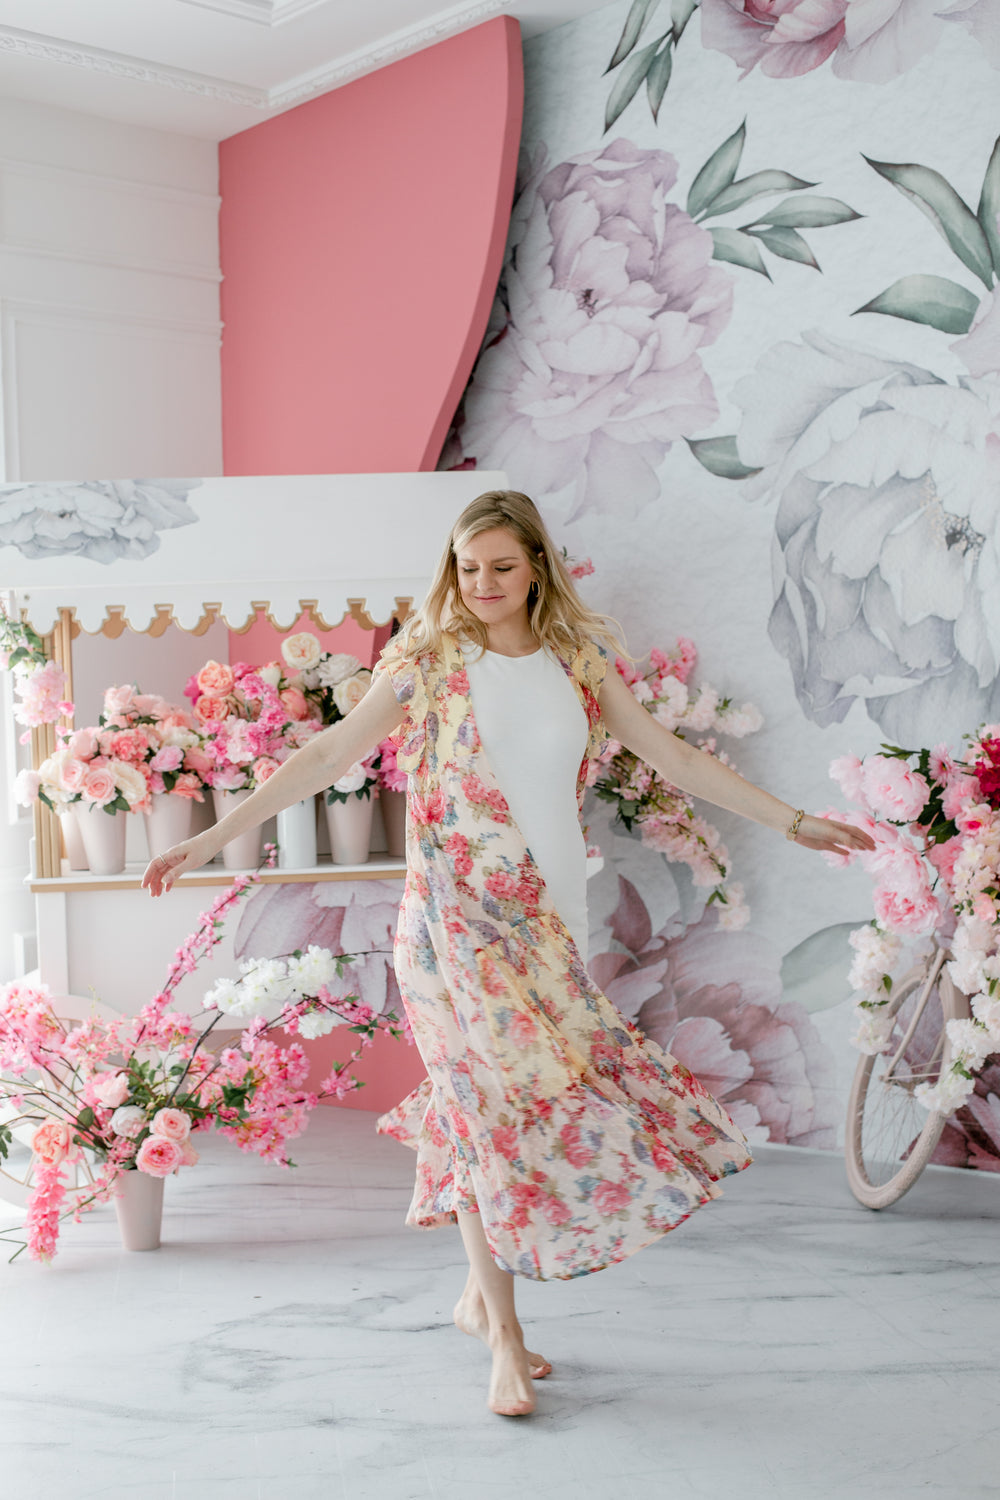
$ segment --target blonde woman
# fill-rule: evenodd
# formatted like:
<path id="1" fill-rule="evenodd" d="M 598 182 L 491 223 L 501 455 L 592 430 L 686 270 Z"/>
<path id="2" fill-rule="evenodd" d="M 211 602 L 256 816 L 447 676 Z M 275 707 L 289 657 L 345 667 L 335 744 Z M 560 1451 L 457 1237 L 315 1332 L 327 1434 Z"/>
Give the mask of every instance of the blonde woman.
<path id="1" fill-rule="evenodd" d="M 584 843 L 578 813 L 587 761 L 609 732 L 672 784 L 814 849 L 842 851 L 871 845 L 859 830 L 798 812 L 666 731 L 639 705 L 609 661 L 617 643 L 609 621 L 584 607 L 532 501 L 515 491 L 482 494 L 458 518 L 423 607 L 383 654 L 367 696 L 346 718 L 308 743 L 223 821 L 150 863 L 143 880 L 155 897 L 212 857 L 226 842 L 289 805 L 326 787 L 391 733 L 399 740 L 398 765 L 408 773 L 407 879 L 395 948 L 396 970 L 408 1017 L 429 1076 L 379 1127 L 417 1149 L 416 1188 L 406 1222 L 423 1227 L 458 1221 L 469 1262 L 469 1277 L 455 1310 L 456 1325 L 487 1343 L 493 1355 L 488 1405 L 500 1415 L 524 1415 L 535 1408 L 532 1381 L 551 1372 L 547 1359 L 526 1349 L 514 1305 L 514 1277 L 563 1278 L 596 1271 L 653 1242 L 719 1193 L 718 1181 L 751 1163 L 746 1140 L 727 1114 L 686 1069 L 621 1018 L 588 976 Z"/>

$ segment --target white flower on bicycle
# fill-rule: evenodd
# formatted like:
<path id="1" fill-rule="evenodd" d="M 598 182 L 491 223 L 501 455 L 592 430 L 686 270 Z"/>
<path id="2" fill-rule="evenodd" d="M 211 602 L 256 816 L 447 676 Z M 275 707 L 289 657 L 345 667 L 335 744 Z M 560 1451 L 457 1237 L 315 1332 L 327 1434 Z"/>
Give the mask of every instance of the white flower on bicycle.
<path id="1" fill-rule="evenodd" d="M 933 1086 L 922 1082 L 914 1091 L 914 1097 L 930 1111 L 940 1113 L 949 1116 L 962 1106 L 974 1091 L 974 1079 L 965 1077 L 959 1073 L 950 1070 Z"/>
<path id="2" fill-rule="evenodd" d="M 952 1048 L 953 1060 L 973 1072 L 979 1071 L 986 1059 L 995 1050 L 996 1042 L 984 1025 L 974 1019 L 962 1018 L 953 1018 L 947 1021 L 946 1032 Z"/>

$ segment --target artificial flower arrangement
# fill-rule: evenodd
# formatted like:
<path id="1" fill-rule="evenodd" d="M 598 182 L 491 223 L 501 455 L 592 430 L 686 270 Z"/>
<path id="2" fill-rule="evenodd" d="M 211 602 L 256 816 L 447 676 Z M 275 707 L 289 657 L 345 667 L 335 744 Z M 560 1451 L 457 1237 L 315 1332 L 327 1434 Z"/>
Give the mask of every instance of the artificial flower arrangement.
<path id="1" fill-rule="evenodd" d="M 324 652 L 316 635 L 307 630 L 288 637 L 282 642 L 281 654 L 292 675 L 283 678 L 277 686 L 283 698 L 286 692 L 300 692 L 324 728 L 341 720 L 362 700 L 371 685 L 372 675 L 353 654 Z M 386 784 L 380 776 L 382 747 L 378 746 L 365 760 L 355 763 L 326 792 L 327 804 L 347 802 L 350 797 L 370 798 L 374 786 Z M 393 789 L 405 789 L 406 777 L 397 771 L 397 784 Z"/>
<path id="2" fill-rule="evenodd" d="M 362 1085 L 351 1069 L 380 1028 L 399 1037 L 393 1013 L 377 1015 L 354 994 L 334 992 L 356 955 L 336 954 L 314 945 L 283 958 L 244 961 L 239 979 L 217 981 L 204 997 L 207 1026 L 170 1007 L 175 987 L 218 944 L 224 919 L 259 878 L 259 873 L 237 877 L 206 911 L 176 954 L 163 989 L 136 1016 L 69 1024 L 58 1018 L 45 988 L 16 983 L 0 988 L 0 1159 L 7 1156 L 16 1134 L 32 1129 L 32 1181 L 23 1244 L 33 1260 L 52 1261 L 62 1222 L 110 1199 L 119 1175 L 133 1170 L 162 1178 L 199 1160 L 191 1139 L 214 1128 L 243 1149 L 288 1168 L 287 1141 L 304 1133 L 310 1112 L 323 1097 L 341 1098 Z M 352 1053 L 312 1089 L 308 1084 L 309 1062 L 298 1041 L 282 1047 L 267 1035 L 276 1028 L 310 1039 L 324 1034 L 342 1024 L 359 1039 Z M 204 1044 L 223 1013 L 248 1020 L 238 1042 L 212 1054 Z M 63 1170 L 85 1154 L 101 1166 L 86 1189 L 70 1192 Z M 277 1006 L 280 1012 L 272 1020 L 261 1014 Z"/>
<path id="3" fill-rule="evenodd" d="M 218 791 L 251 790 L 266 781 L 289 755 L 322 727 L 319 720 L 311 714 L 302 692 L 287 685 L 281 688 L 282 672 L 278 662 L 256 667 L 241 662 L 230 665 L 209 660 L 185 685 L 185 695 L 191 699 L 195 718 L 201 726 L 209 765 L 205 773 L 206 784 Z"/>
<path id="4" fill-rule="evenodd" d="M 635 828 L 644 844 L 689 867 L 696 887 L 712 888 L 708 901 L 718 903 L 718 926 L 734 931 L 745 927 L 750 918 L 742 885 L 729 881 L 730 857 L 716 828 L 695 812 L 691 798 L 659 776 L 626 747 L 609 739 L 587 772 L 597 796 L 612 804 L 627 830 Z M 646 672 L 619 658 L 615 666 L 637 700 L 664 726 L 681 737 L 708 736 L 694 740 L 699 749 L 731 766 L 727 753 L 717 748 L 716 733 L 741 738 L 758 730 L 764 722 L 758 708 L 748 703 L 739 708 L 705 683 L 695 692 L 687 685 L 697 662 L 697 650 L 690 640 L 681 636 L 672 654 L 653 649 Z"/>
<path id="5" fill-rule="evenodd" d="M 858 996 L 855 1013 L 860 1026 L 852 1042 L 866 1055 L 886 1050 L 894 1023 L 887 1009 L 903 939 L 936 937 L 951 948 L 950 975 L 957 988 L 971 998 L 972 1019 L 951 1019 L 947 1026 L 953 1065 L 934 1085 L 920 1084 L 914 1093 L 929 1110 L 950 1114 L 974 1092 L 974 1077 L 989 1056 L 1000 1049 L 1000 723 L 967 736 L 963 759 L 953 758 L 947 746 L 912 751 L 889 745 L 869 757 L 844 756 L 831 764 L 830 772 L 846 796 L 862 810 L 826 814 L 866 830 L 876 842 L 875 851 L 825 857 L 839 866 L 857 860 L 874 879 L 874 921 L 849 935 L 855 954 L 848 981 Z"/>
<path id="6" fill-rule="evenodd" d="M 152 795 L 166 793 L 201 802 L 211 762 L 205 754 L 203 738 L 186 711 L 156 695 L 143 694 L 132 684 L 107 688 L 97 726 L 57 731 L 59 746 L 36 771 L 22 770 L 15 783 L 15 796 L 25 806 L 38 799 L 58 813 L 77 803 L 113 814 L 121 810 L 147 812 Z"/>
<path id="7" fill-rule="evenodd" d="M 28 743 L 31 728 L 54 722 L 73 713 L 73 704 L 64 698 L 68 679 L 62 668 L 46 656 L 42 639 L 30 625 L 13 620 L 0 608 L 0 667 L 13 673 L 15 702 L 13 710 L 15 720 L 26 727 L 20 742 Z"/>

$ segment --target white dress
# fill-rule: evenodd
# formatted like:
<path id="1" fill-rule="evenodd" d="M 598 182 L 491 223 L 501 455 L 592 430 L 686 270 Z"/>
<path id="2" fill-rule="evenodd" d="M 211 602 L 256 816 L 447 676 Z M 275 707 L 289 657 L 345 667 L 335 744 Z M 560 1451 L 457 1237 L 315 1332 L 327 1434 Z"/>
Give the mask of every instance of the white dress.
<path id="1" fill-rule="evenodd" d="M 485 755 L 558 912 L 569 931 L 584 963 L 587 957 L 586 847 L 579 819 L 576 792 L 577 774 L 587 746 L 588 728 L 586 717 L 573 683 L 557 659 L 544 648 L 524 657 L 510 657 L 487 651 L 477 656 L 478 647 L 464 647 L 473 712 Z"/>

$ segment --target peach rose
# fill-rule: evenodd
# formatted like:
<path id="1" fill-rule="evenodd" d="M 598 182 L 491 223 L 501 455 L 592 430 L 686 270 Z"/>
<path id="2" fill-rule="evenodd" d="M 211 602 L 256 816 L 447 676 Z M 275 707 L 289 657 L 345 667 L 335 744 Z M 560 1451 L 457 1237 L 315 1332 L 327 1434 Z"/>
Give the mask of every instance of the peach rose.
<path id="1" fill-rule="evenodd" d="M 60 775 L 62 788 L 73 795 L 82 791 L 86 780 L 89 768 L 87 762 L 81 759 L 71 758 L 63 764 Z"/>
<path id="2" fill-rule="evenodd" d="M 177 777 L 170 794 L 184 798 L 204 802 L 201 778 L 192 772 L 184 772 Z"/>
<path id="3" fill-rule="evenodd" d="M 318 638 L 312 632 L 301 632 L 287 638 L 282 644 L 281 651 L 285 662 L 295 671 L 299 672 L 308 670 L 316 666 L 322 653 Z"/>
<path id="4" fill-rule="evenodd" d="M 228 701 L 223 697 L 218 697 L 206 694 L 202 694 L 195 702 L 194 710 L 195 714 L 202 722 L 206 722 L 222 720 L 228 717 L 230 711 Z"/>
<path id="5" fill-rule="evenodd" d="M 279 762 L 271 757 L 261 756 L 253 764 L 253 774 L 257 783 L 261 784 L 269 779 L 279 768 Z"/>
<path id="6" fill-rule="evenodd" d="M 183 765 L 185 771 L 190 772 L 203 776 L 213 768 L 213 762 L 206 752 L 199 746 L 192 746 L 185 751 Z"/>
<path id="7" fill-rule="evenodd" d="M 183 1151 L 181 1145 L 174 1140 L 161 1135 L 151 1134 L 143 1142 L 136 1155 L 135 1160 L 138 1170 L 155 1177 L 165 1177 L 177 1169 L 183 1162 Z"/>
<path id="8" fill-rule="evenodd" d="M 106 1107 L 116 1109 L 124 1104 L 128 1096 L 129 1088 L 127 1076 L 122 1071 L 105 1076 L 93 1085 L 93 1092 L 99 1102 Z"/>
<path id="9" fill-rule="evenodd" d="M 191 1119 L 187 1113 L 176 1108 L 166 1107 L 157 1111 L 152 1118 L 150 1128 L 153 1134 L 181 1144 L 187 1139 L 191 1130 Z"/>
<path id="10" fill-rule="evenodd" d="M 38 1159 L 48 1165 L 57 1165 L 76 1153 L 72 1143 L 72 1129 L 67 1123 L 51 1120 L 43 1123 L 36 1131 L 32 1141 L 32 1150 Z"/>
<path id="11" fill-rule="evenodd" d="M 114 776 L 106 765 L 97 766 L 92 764 L 87 771 L 80 789 L 84 799 L 99 806 L 105 806 L 116 799 L 118 791 Z"/>
<path id="12" fill-rule="evenodd" d="M 196 674 L 196 682 L 202 694 L 214 697 L 221 697 L 231 692 L 236 681 L 230 666 L 211 660 Z"/>
<path id="13" fill-rule="evenodd" d="M 185 1140 L 182 1144 L 182 1156 L 181 1165 L 187 1166 L 196 1165 L 200 1158 L 199 1154 L 192 1145 L 190 1140 Z"/>
<path id="14" fill-rule="evenodd" d="M 333 688 L 333 699 L 338 710 L 345 716 L 360 703 L 366 694 L 371 683 L 372 673 L 365 668 L 338 684 Z"/>
<path id="15" fill-rule="evenodd" d="M 279 696 L 291 719 L 295 721 L 301 721 L 309 717 L 309 710 L 307 702 L 302 692 L 298 688 L 290 687 L 280 692 Z"/>

